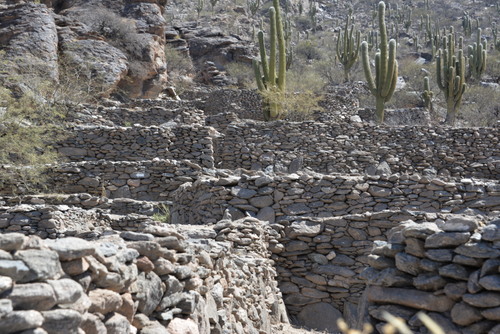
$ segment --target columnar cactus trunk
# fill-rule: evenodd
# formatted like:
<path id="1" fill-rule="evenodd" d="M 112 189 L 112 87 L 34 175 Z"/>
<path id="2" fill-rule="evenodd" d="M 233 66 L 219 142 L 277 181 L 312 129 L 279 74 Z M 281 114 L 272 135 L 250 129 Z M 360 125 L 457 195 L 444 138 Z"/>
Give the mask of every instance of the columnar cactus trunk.
<path id="1" fill-rule="evenodd" d="M 477 41 L 473 45 L 469 45 L 468 49 L 469 65 L 469 74 L 477 80 L 479 80 L 484 72 L 486 67 L 487 45 L 486 40 L 481 41 L 481 35 L 482 31 L 479 27 L 477 37 Z"/>
<path id="2" fill-rule="evenodd" d="M 451 125 L 455 125 L 456 118 L 466 86 L 465 81 L 465 59 L 462 48 L 458 51 L 458 55 L 455 55 L 455 46 L 453 32 L 452 30 L 448 36 L 443 37 L 443 49 L 439 49 L 436 59 L 436 65 L 437 83 L 441 91 L 443 92 L 447 102 L 447 114 L 445 122 Z"/>
<path id="3" fill-rule="evenodd" d="M 433 115 L 434 115 L 433 101 L 433 97 L 434 95 L 430 87 L 429 77 L 427 75 L 424 79 L 424 90 L 421 96 L 422 96 L 426 108 L 432 116 Z"/>
<path id="4" fill-rule="evenodd" d="M 264 102 L 264 116 L 265 120 L 276 120 L 283 116 L 284 112 L 281 102 L 286 88 L 286 46 L 282 21 L 281 18 L 278 0 L 273 0 L 273 7 L 269 8 L 270 16 L 270 46 L 269 61 L 266 52 L 263 32 L 259 31 L 258 36 L 259 44 L 260 58 L 253 59 L 253 64 L 258 90 L 262 93 Z"/>
<path id="5" fill-rule="evenodd" d="M 396 58 L 396 42 L 393 38 L 387 43 L 387 32 L 385 22 L 385 4 L 382 0 L 378 6 L 378 10 L 380 37 L 380 48 L 375 57 L 375 79 L 373 76 L 370 67 L 368 52 L 368 45 L 366 41 L 362 43 L 361 48 L 363 67 L 370 91 L 376 97 L 376 118 L 378 123 L 383 123 L 384 119 L 384 115 L 385 103 L 390 100 L 395 90 L 398 74 L 398 64 Z"/>
<path id="6" fill-rule="evenodd" d="M 348 14 L 344 30 L 339 32 L 337 40 L 336 50 L 337 56 L 344 69 L 344 76 L 345 82 L 349 82 L 349 74 L 352 67 L 358 59 L 358 55 L 359 51 L 361 35 L 359 30 L 354 31 L 354 23 L 349 27 L 351 18 Z"/>

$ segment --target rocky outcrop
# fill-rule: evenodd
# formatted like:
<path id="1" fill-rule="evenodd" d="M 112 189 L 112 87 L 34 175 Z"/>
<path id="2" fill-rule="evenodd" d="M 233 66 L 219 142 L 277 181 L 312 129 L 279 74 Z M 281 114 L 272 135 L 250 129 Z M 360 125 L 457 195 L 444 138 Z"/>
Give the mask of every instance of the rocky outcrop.
<path id="1" fill-rule="evenodd" d="M 6 52 L 5 59 L 10 60 L 9 67 L 12 71 L 15 69 L 17 73 L 28 74 L 33 77 L 42 77 L 48 80 L 56 81 L 58 78 L 58 37 L 55 23 L 53 19 L 51 11 L 44 5 L 31 3 L 9 6 L 4 9 L 0 9 L 0 48 Z"/>
<path id="2" fill-rule="evenodd" d="M 56 2 L 46 1 L 42 4 L 24 3 L 8 6 L 0 11 L 0 46 L 7 51 L 6 58 L 16 64 L 17 73 L 30 73 L 55 82 L 59 80 L 72 80 L 76 90 L 80 90 L 95 95 L 108 96 L 119 87 L 127 92 L 129 97 L 151 98 L 156 97 L 165 87 L 167 79 L 165 54 L 164 53 L 166 23 L 163 17 L 165 1 L 121 1 L 60 1 Z M 23 57 L 23 62 L 17 61 L 17 57 Z M 65 77 L 59 79 L 59 74 Z"/>

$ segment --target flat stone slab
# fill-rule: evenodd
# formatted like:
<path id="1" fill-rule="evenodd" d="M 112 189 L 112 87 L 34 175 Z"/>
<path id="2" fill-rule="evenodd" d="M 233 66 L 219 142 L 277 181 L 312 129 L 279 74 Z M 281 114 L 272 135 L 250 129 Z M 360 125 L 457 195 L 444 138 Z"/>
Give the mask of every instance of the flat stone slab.
<path id="1" fill-rule="evenodd" d="M 440 312 L 450 311 L 454 304 L 454 301 L 446 296 L 436 296 L 431 293 L 411 289 L 395 288 L 388 288 L 377 286 L 371 286 L 368 290 L 368 299 L 370 302 L 396 304 L 424 310 Z"/>
<path id="2" fill-rule="evenodd" d="M 61 260 L 64 261 L 68 261 L 84 257 L 90 255 L 94 255 L 96 251 L 95 249 L 95 245 L 85 240 L 79 238 L 70 237 L 53 240 L 46 240 L 45 242 L 48 247 L 58 253 Z"/>

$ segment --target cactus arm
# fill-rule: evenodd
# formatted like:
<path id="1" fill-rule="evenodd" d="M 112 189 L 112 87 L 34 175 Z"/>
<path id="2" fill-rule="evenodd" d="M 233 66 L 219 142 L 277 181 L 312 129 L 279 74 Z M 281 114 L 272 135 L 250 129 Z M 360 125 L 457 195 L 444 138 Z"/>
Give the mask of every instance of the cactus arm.
<path id="1" fill-rule="evenodd" d="M 390 92 L 392 88 L 392 84 L 394 77 L 397 79 L 397 75 L 396 52 L 396 43 L 394 39 L 389 42 L 389 56 L 387 64 L 387 71 L 385 81 L 387 83 L 392 83 L 381 87 L 382 89 L 381 93 L 382 97 L 389 99 L 393 95 Z"/>
<path id="2" fill-rule="evenodd" d="M 262 66 L 263 72 L 264 82 L 269 82 L 269 69 L 268 60 L 265 47 L 264 39 L 264 35 L 263 31 L 259 31 L 258 34 L 259 47 L 260 55 L 260 62 Z"/>
<path id="3" fill-rule="evenodd" d="M 276 83 L 276 43 L 277 39 L 276 22 L 276 18 L 275 14 L 276 12 L 274 7 L 270 7 L 269 11 L 270 13 L 270 48 L 269 71 L 269 82 L 272 84 L 269 86 L 274 86 Z"/>
<path id="4" fill-rule="evenodd" d="M 387 34 L 385 20 L 385 4 L 382 0 L 378 5 L 379 15 L 380 41 L 380 58 L 383 60 L 387 59 Z M 377 69 L 376 78 L 377 76 L 377 87 L 384 87 L 387 71 L 387 63 L 381 60 L 380 65 Z"/>
<path id="5" fill-rule="evenodd" d="M 257 57 L 252 60 L 252 65 L 253 67 L 257 85 L 259 91 L 263 91 L 265 90 L 265 86 L 263 81 L 262 76 L 260 69 L 261 65 Z"/>
<path id="6" fill-rule="evenodd" d="M 286 87 L 286 45 L 281 16 L 279 2 L 279 0 L 273 0 L 274 7 L 275 9 L 276 33 L 278 45 L 279 62 L 277 84 L 280 91 L 284 92 Z"/>
<path id="7" fill-rule="evenodd" d="M 391 84 L 386 96 L 384 97 L 385 101 L 386 102 L 387 102 L 391 99 L 393 94 L 395 90 L 397 85 L 398 75 L 398 65 L 397 61 L 395 61 L 392 78 L 391 79 Z"/>
<path id="8" fill-rule="evenodd" d="M 364 72 L 366 77 L 369 88 L 372 94 L 375 94 L 376 90 L 376 88 L 373 76 L 370 67 L 368 52 L 368 43 L 364 40 L 361 44 L 361 54 Z"/>

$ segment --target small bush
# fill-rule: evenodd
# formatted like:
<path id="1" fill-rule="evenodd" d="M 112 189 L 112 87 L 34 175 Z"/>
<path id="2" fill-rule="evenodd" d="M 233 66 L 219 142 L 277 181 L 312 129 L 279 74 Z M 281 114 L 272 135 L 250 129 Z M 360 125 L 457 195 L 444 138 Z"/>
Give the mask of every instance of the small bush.
<path id="1" fill-rule="evenodd" d="M 165 204 L 164 203 L 160 203 L 157 207 L 157 208 L 159 212 L 155 213 L 152 217 L 153 220 L 163 223 L 169 223 L 170 221 L 170 211 L 169 207 Z"/>

